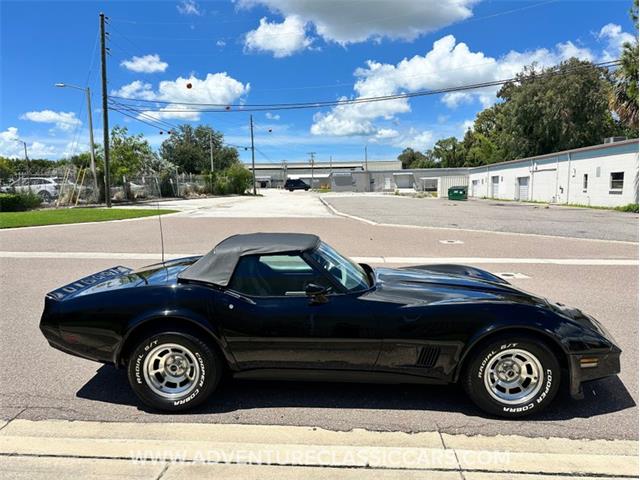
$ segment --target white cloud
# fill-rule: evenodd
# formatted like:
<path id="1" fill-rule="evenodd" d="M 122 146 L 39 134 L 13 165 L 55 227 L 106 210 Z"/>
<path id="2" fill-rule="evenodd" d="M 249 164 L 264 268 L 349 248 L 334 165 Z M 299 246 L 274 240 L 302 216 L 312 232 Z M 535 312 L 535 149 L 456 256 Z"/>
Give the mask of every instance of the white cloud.
<path id="1" fill-rule="evenodd" d="M 400 135 L 400 134 L 397 130 L 388 128 L 381 128 L 376 132 L 375 137 L 377 139 L 387 139 L 394 138 Z"/>
<path id="2" fill-rule="evenodd" d="M 175 80 L 169 81 L 161 81 L 155 91 L 151 84 L 139 81 L 135 81 L 111 92 L 110 95 L 134 99 L 155 100 L 167 102 L 177 102 L 197 104 L 217 104 L 222 105 L 234 103 L 240 98 L 248 93 L 250 89 L 250 83 L 244 84 L 229 76 L 226 72 L 210 74 L 201 80 L 193 75 L 187 78 L 179 77 Z M 148 111 L 144 113 L 156 118 L 192 120 L 197 120 L 201 117 L 195 106 L 178 106 L 172 105 L 163 107 L 158 111 Z M 191 83 L 191 88 L 186 87 Z"/>
<path id="3" fill-rule="evenodd" d="M 601 40 L 606 41 L 606 46 L 603 51 L 602 57 L 602 61 L 610 61 L 619 58 L 622 48 L 625 43 L 633 43 L 637 41 L 635 36 L 623 31 L 621 25 L 610 23 L 604 26 L 603 26 L 598 34 L 598 39 Z"/>
<path id="4" fill-rule="evenodd" d="M 226 46 L 226 41 L 222 40 L 218 40 L 217 42 L 216 40 L 216 46 L 222 48 Z"/>
<path id="5" fill-rule="evenodd" d="M 311 45 L 312 40 L 307 37 L 305 32 L 306 22 L 302 20 L 296 15 L 286 17 L 282 23 L 269 23 L 266 18 L 261 18 L 259 27 L 247 33 L 245 37 L 245 47 L 247 51 L 269 52 L 276 58 L 286 57 L 305 49 Z"/>
<path id="6" fill-rule="evenodd" d="M 591 61 L 595 56 L 590 50 L 575 46 L 572 42 L 560 43 L 552 49 L 542 48 L 523 52 L 511 51 L 499 58 L 489 56 L 480 51 L 473 52 L 466 43 L 457 42 L 454 36 L 448 35 L 434 42 L 431 49 L 426 54 L 405 58 L 396 64 L 386 64 L 370 60 L 366 62 L 366 67 L 356 69 L 354 73 L 357 79 L 354 85 L 355 98 L 383 96 L 427 90 L 433 90 L 511 78 L 526 66 L 535 63 L 540 67 L 550 66 L 574 56 Z M 410 112 L 411 108 L 408 98 L 401 98 L 396 100 L 370 103 L 337 105 L 328 112 L 315 114 L 311 134 L 340 136 L 357 135 L 373 135 L 378 129 L 374 123 L 379 118 L 390 120 L 399 114 Z M 440 97 L 441 101 L 451 109 L 477 101 L 485 108 L 496 101 L 495 95 L 499 87 L 488 87 L 471 91 L 446 93 Z M 424 143 L 427 139 L 426 135 L 417 140 Z"/>
<path id="7" fill-rule="evenodd" d="M 152 100 L 156 99 L 156 95 L 151 84 L 137 80 L 123 86 L 119 89 L 111 92 L 111 95 L 126 98 L 148 100 Z"/>
<path id="8" fill-rule="evenodd" d="M 270 120 L 278 120 L 280 119 L 280 115 L 278 114 L 274 114 L 270 112 L 267 112 L 265 115 L 266 118 Z"/>
<path id="9" fill-rule="evenodd" d="M 57 112 L 50 110 L 43 110 L 41 111 L 35 111 L 27 112 L 20 117 L 21 119 L 41 123 L 48 123 L 55 124 L 55 127 L 61 130 L 68 131 L 82 124 L 82 123 L 76 116 L 74 112 Z"/>
<path id="10" fill-rule="evenodd" d="M 122 61 L 120 65 L 131 71 L 141 73 L 150 73 L 163 72 L 168 68 L 168 63 L 161 61 L 160 56 L 157 54 L 143 55 L 142 57 L 134 56 L 129 60 Z"/>
<path id="11" fill-rule="evenodd" d="M 286 18 L 295 15 L 305 22 L 313 23 L 318 34 L 326 40 L 344 45 L 385 37 L 395 39 L 412 40 L 419 36 L 472 16 L 471 6 L 479 0 L 377 0 L 372 2 L 368 0 L 330 1 L 305 0 L 238 0 L 239 7 L 250 8 L 256 5 L 263 5 Z"/>
<path id="12" fill-rule="evenodd" d="M 24 158 L 24 148 L 22 143 L 18 141 L 19 139 L 18 129 L 15 127 L 9 127 L 4 131 L 0 132 L 0 156 L 11 158 Z M 27 143 L 28 154 L 30 158 L 45 158 L 50 157 L 55 154 L 55 148 L 38 141 Z"/>
<path id="13" fill-rule="evenodd" d="M 198 3 L 194 0 L 182 0 L 176 7 L 178 12 L 184 15 L 192 15 L 201 16 L 203 13 Z"/>

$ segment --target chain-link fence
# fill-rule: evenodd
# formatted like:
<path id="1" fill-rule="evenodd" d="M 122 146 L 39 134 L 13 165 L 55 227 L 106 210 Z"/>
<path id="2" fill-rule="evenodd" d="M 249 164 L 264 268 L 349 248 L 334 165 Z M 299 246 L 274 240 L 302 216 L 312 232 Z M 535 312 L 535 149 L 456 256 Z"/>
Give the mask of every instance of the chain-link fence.
<path id="1" fill-rule="evenodd" d="M 18 193 L 31 192 L 40 196 L 44 206 L 56 207 L 100 204 L 104 202 L 104 180 L 99 176 L 95 179 L 89 168 L 68 167 L 63 169 L 51 169 L 36 175 L 17 175 L 0 186 L 0 190 L 5 193 Z M 216 187 L 220 185 L 220 178 L 208 175 L 181 174 L 166 172 L 161 174 L 153 173 L 142 175 L 112 177 L 110 192 L 112 203 L 126 203 L 164 198 L 189 198 L 205 196 L 218 192 Z"/>

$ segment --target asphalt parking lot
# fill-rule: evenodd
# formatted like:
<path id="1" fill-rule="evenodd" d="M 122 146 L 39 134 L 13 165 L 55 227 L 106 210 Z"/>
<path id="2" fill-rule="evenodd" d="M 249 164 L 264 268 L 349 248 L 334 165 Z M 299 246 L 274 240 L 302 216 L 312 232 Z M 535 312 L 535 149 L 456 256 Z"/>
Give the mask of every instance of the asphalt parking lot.
<path id="1" fill-rule="evenodd" d="M 230 234 L 253 231 L 285 231 L 314 232 L 349 256 L 378 258 L 395 266 L 410 258 L 463 259 L 494 272 L 518 274 L 511 282 L 522 288 L 581 308 L 601 319 L 623 348 L 621 376 L 591 383 L 583 401 L 572 401 L 564 394 L 541 416 L 515 423 L 484 417 L 456 387 L 226 381 L 217 395 L 198 411 L 182 415 L 162 416 L 142 411 L 130 390 L 123 371 L 74 358 L 49 348 L 37 327 L 44 293 L 84 275 L 118 264 L 142 267 L 159 254 L 158 222 L 153 219 L 0 231 L 0 308 L 4 365 L 0 383 L 3 393 L 0 418 L 97 420 L 144 422 L 186 422 L 309 425 L 338 430 L 365 429 L 414 432 L 419 431 L 492 435 L 497 433 L 544 437 L 638 439 L 638 287 L 637 244 L 632 243 L 453 230 L 374 225 L 330 214 L 312 193 L 269 192 L 265 198 L 212 201 L 209 209 L 205 200 L 163 220 L 168 254 L 203 253 Z M 275 217 L 269 204 L 286 204 Z"/>
<path id="2" fill-rule="evenodd" d="M 450 201 L 445 199 L 415 198 L 387 195 L 366 196 L 362 195 L 328 195 L 323 197 L 331 206 L 344 213 L 379 223 L 399 225 L 415 225 L 429 227 L 471 229 L 484 231 L 513 232 L 531 234 L 638 242 L 638 214 L 599 209 L 577 208 L 539 204 L 491 200 L 471 199 L 467 201 Z"/>

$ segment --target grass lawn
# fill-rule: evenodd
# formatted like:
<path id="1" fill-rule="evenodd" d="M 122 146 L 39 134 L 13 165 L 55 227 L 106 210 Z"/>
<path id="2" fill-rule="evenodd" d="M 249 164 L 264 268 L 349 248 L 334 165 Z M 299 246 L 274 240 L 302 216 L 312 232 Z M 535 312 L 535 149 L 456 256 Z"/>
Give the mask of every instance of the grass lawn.
<path id="1" fill-rule="evenodd" d="M 64 209 L 36 210 L 21 212 L 0 212 L 0 229 L 7 228 L 61 224 L 65 224 L 87 222 L 92 222 L 127 219 L 145 217 L 177 212 L 174 210 L 158 209 L 122 209 L 114 208 L 110 209 L 104 208 L 75 208 L 71 209 Z"/>

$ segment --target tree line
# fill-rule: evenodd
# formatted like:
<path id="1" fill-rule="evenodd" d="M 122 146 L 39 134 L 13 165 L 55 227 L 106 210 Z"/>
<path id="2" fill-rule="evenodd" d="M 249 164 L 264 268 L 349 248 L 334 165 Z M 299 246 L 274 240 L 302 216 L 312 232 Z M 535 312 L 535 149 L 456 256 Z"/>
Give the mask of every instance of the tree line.
<path id="1" fill-rule="evenodd" d="M 236 148 L 224 145 L 223 134 L 205 125 L 193 126 L 185 124 L 171 131 L 168 137 L 161 145 L 157 152 L 153 149 L 143 134 L 130 134 L 126 127 L 116 126 L 110 132 L 110 172 L 115 184 L 122 181 L 122 177 L 132 177 L 151 174 L 161 174 L 165 172 L 195 174 L 220 173 L 241 162 Z M 89 150 L 58 161 L 42 159 L 12 159 L 0 157 L 0 177 L 4 180 L 17 175 L 33 174 L 45 174 L 49 171 L 66 167 L 85 168 L 89 166 L 91 157 Z M 99 175 L 104 174 L 104 151 L 102 145 L 96 144 L 96 165 Z M 213 171 L 211 161 L 213 157 Z"/>
<path id="2" fill-rule="evenodd" d="M 513 81 L 503 85 L 497 93 L 498 102 L 478 113 L 471 128 L 466 131 L 462 140 L 452 137 L 440 139 L 429 149 L 423 152 L 406 147 L 398 157 L 404 168 L 432 168 L 471 167 L 594 145 L 602 142 L 604 138 L 616 136 L 638 138 L 638 41 L 633 42 L 625 44 L 620 59 L 622 64 L 612 73 L 589 62 L 573 58 L 553 68 L 537 69 L 534 64 L 523 69 Z M 638 0 L 634 0 L 631 16 L 638 30 Z"/>

